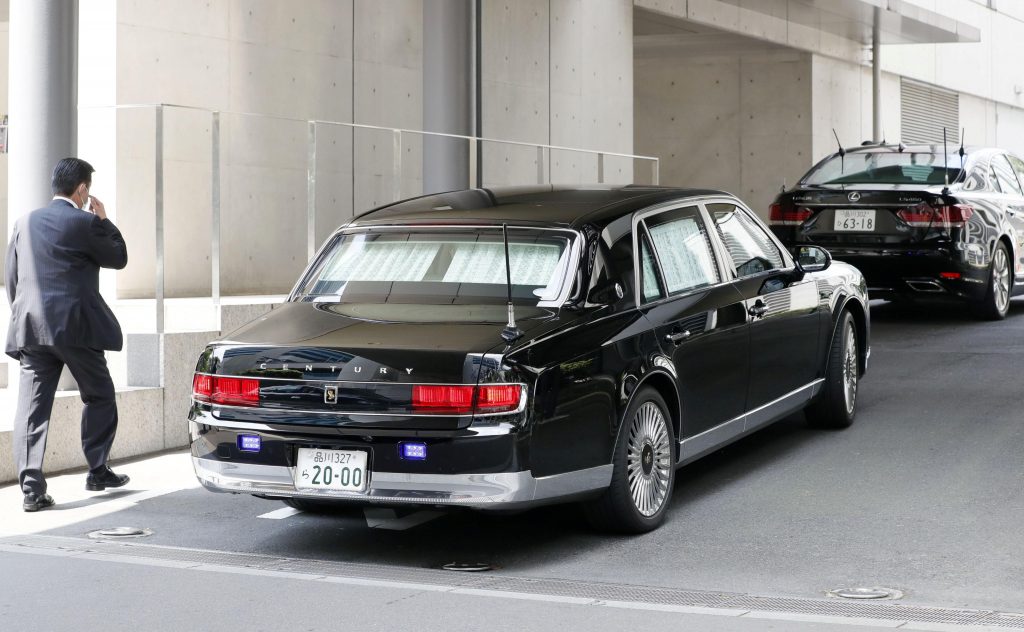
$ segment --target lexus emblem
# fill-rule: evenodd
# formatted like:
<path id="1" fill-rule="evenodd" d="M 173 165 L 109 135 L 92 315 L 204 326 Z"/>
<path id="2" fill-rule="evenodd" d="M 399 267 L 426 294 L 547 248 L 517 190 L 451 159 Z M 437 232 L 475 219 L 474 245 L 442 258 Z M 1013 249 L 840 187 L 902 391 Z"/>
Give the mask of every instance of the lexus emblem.
<path id="1" fill-rule="evenodd" d="M 324 402 L 327 404 L 336 404 L 337 402 L 338 390 L 337 386 L 331 385 L 326 385 L 324 388 Z"/>
<path id="2" fill-rule="evenodd" d="M 861 194 L 858 192 L 852 192 L 848 194 L 848 200 L 851 202 L 858 202 L 861 198 Z"/>

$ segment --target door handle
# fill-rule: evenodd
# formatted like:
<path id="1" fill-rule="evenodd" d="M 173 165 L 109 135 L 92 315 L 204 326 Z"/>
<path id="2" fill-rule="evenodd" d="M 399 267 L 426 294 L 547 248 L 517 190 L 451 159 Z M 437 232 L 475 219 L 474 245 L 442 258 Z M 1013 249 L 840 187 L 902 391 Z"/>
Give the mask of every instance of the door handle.
<path id="1" fill-rule="evenodd" d="M 748 308 L 748 314 L 755 318 L 761 318 L 767 313 L 768 309 L 766 305 L 763 302 L 759 301 Z"/>
<path id="2" fill-rule="evenodd" d="M 683 341 L 691 336 L 691 332 L 688 330 L 684 330 L 686 331 L 672 333 L 665 336 L 666 341 L 670 342 L 677 345 Z"/>

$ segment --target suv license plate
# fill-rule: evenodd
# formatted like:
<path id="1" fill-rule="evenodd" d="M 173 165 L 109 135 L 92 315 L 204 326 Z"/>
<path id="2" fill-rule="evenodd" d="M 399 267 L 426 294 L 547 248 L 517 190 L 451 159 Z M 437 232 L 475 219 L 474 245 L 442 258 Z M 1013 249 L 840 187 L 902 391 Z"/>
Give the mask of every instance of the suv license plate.
<path id="1" fill-rule="evenodd" d="M 875 210 L 836 209 L 835 213 L 834 226 L 834 231 L 839 232 L 847 231 L 864 232 L 873 232 L 875 229 Z"/>
<path id="2" fill-rule="evenodd" d="M 366 492 L 369 474 L 367 465 L 368 452 L 359 450 L 341 450 L 298 448 L 294 482 L 296 490 L 325 490 L 355 492 Z"/>

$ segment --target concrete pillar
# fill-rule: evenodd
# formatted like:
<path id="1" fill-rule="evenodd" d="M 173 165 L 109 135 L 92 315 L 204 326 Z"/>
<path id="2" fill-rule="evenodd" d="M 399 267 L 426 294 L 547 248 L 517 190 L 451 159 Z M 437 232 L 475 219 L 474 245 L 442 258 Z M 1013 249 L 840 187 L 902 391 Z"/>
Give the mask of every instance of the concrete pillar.
<path id="1" fill-rule="evenodd" d="M 15 220 L 21 215 L 46 204 L 51 197 L 50 180 L 53 167 L 59 159 L 76 153 L 77 31 L 78 0 L 10 0 L 10 64 L 9 87 L 10 128 L 9 193 L 8 234 Z"/>
<path id="2" fill-rule="evenodd" d="M 876 143 L 884 140 L 881 128 L 881 75 L 880 11 L 880 7 L 874 7 L 874 15 L 872 41 L 872 95 L 873 139 Z"/>
<path id="3" fill-rule="evenodd" d="M 424 0 L 423 5 L 423 124 L 426 131 L 465 135 L 474 135 L 475 87 L 475 54 L 473 45 L 475 29 L 475 0 Z M 427 136 L 424 138 L 423 163 L 423 193 L 429 193 L 469 187 L 470 161 L 469 141 Z"/>

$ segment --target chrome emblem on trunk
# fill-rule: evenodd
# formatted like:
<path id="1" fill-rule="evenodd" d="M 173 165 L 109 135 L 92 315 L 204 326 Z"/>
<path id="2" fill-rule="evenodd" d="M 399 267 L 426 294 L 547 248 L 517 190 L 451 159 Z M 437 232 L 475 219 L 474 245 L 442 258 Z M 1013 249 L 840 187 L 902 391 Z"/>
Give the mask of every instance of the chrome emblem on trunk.
<path id="1" fill-rule="evenodd" d="M 324 402 L 327 404 L 336 404 L 337 402 L 338 390 L 337 386 L 329 385 L 324 386 Z"/>
<path id="2" fill-rule="evenodd" d="M 851 202 L 856 202 L 860 200 L 862 195 L 858 192 L 852 192 L 848 194 L 848 200 Z"/>

